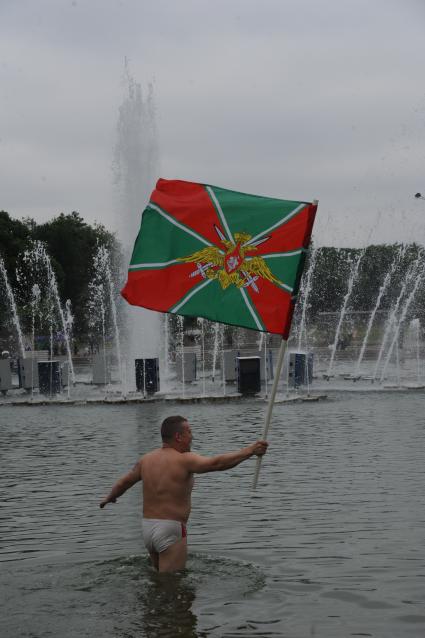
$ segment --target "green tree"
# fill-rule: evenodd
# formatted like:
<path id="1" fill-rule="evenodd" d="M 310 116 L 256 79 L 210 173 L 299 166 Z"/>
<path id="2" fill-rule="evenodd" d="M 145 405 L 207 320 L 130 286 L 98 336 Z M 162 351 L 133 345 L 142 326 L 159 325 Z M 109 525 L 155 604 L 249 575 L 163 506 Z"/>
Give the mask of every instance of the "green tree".
<path id="1" fill-rule="evenodd" d="M 61 300 L 71 300 L 75 321 L 76 334 L 81 336 L 87 332 L 87 318 L 88 286 L 93 273 L 93 259 L 98 246 L 105 245 L 112 251 L 117 248 L 114 236 L 101 225 L 89 226 L 78 213 L 76 211 L 66 215 L 62 213 L 48 222 L 35 227 L 31 239 L 42 241 L 51 259 L 57 277 Z"/>
<path id="2" fill-rule="evenodd" d="M 16 282 L 15 272 L 18 261 L 19 255 L 28 248 L 31 240 L 31 224 L 34 220 L 18 220 L 11 218 L 9 214 L 5 211 L 0 211 L 0 254 L 4 260 L 5 266 L 12 285 Z"/>

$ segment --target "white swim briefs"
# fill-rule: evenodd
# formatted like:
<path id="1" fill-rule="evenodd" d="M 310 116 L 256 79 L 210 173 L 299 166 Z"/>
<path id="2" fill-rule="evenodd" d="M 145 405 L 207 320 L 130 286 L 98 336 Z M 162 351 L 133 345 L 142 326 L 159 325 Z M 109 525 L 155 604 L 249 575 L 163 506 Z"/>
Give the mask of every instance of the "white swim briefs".
<path id="1" fill-rule="evenodd" d="M 169 547 L 183 538 L 187 536 L 186 526 L 182 523 L 178 521 L 162 519 L 156 519 L 142 518 L 142 531 L 144 543 L 149 552 L 155 552 L 160 553 L 164 551 Z"/>

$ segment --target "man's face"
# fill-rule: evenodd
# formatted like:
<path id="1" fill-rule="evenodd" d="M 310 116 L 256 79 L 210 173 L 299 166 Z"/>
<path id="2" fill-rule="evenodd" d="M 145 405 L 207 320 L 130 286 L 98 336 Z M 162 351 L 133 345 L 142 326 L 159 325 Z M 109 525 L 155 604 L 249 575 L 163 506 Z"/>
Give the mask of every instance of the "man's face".
<path id="1" fill-rule="evenodd" d="M 180 444 L 183 449 L 183 451 L 190 451 L 191 447 L 192 437 L 192 433 L 191 428 L 188 422 L 184 421 L 182 425 L 183 429 L 182 433 L 179 434 L 179 440 Z"/>

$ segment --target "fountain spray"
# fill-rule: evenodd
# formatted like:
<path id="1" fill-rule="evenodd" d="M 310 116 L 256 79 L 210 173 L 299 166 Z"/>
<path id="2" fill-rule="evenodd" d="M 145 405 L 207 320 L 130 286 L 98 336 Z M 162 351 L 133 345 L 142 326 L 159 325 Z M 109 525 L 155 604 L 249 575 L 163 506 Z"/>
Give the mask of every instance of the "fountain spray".
<path id="1" fill-rule="evenodd" d="M 415 272 L 415 281 L 412 289 L 405 303 L 399 320 L 396 327 L 394 336 L 387 354 L 380 380 L 383 381 L 394 347 L 398 341 L 400 330 L 402 325 L 406 318 L 408 310 L 416 294 L 418 287 L 421 282 L 425 272 L 425 264 L 419 264 Z M 418 260 L 423 256 L 421 254 Z"/>
<path id="2" fill-rule="evenodd" d="M 317 248 L 313 247 L 310 254 L 310 264 L 305 279 L 302 283 L 300 301 L 302 307 L 302 311 L 298 337 L 298 344 L 297 348 L 300 352 L 302 345 L 302 341 L 303 333 L 306 332 L 306 315 L 308 307 L 310 294 L 312 286 L 312 277 L 315 269 L 317 256 Z"/>
<path id="3" fill-rule="evenodd" d="M 332 346 L 331 355 L 326 377 L 330 377 L 332 370 L 337 347 L 342 326 L 354 285 L 356 279 L 358 275 L 360 264 L 363 258 L 366 249 L 363 249 L 358 256 L 356 260 L 353 261 L 349 278 L 347 290 L 346 294 L 344 298 L 335 335 L 334 342 Z"/>
<path id="4" fill-rule="evenodd" d="M 70 373 L 72 381 L 75 384 L 75 377 L 70 344 L 70 335 L 68 331 L 69 327 L 67 323 L 60 299 L 56 276 L 52 267 L 51 261 L 42 242 L 36 241 L 32 249 L 24 253 L 24 259 L 36 268 L 43 266 L 47 276 L 47 291 L 49 300 L 49 314 L 51 311 L 51 321 L 53 321 L 53 315 L 55 306 L 64 337 Z M 53 349 L 53 328 L 51 322 L 51 352 Z"/>
<path id="5" fill-rule="evenodd" d="M 420 265 L 420 255 L 409 268 L 406 274 L 401 287 L 400 292 L 395 302 L 387 320 L 382 341 L 372 377 L 372 382 L 376 380 L 382 357 L 388 340 L 397 322 L 396 318 L 401 303 L 405 295 L 407 289 L 410 283 L 415 276 Z"/>
<path id="6" fill-rule="evenodd" d="M 0 273 L 3 279 L 4 284 L 7 298 L 8 299 L 12 315 L 13 323 L 17 334 L 20 353 L 21 357 L 24 358 L 25 352 L 23 336 L 16 304 L 13 291 L 10 285 L 6 269 L 2 258 L 0 255 Z"/>
<path id="7" fill-rule="evenodd" d="M 159 153 L 153 85 L 149 84 L 146 95 L 142 93 L 141 85 L 135 81 L 130 72 L 128 61 L 125 58 L 123 79 L 124 95 L 119 111 L 116 132 L 116 140 L 112 165 L 113 179 L 115 190 L 118 234 L 123 246 L 123 272 L 127 268 L 134 240 L 140 227 L 140 214 L 149 198 L 150 193 L 159 175 Z M 161 318 L 159 313 L 125 304 L 126 337 L 124 347 L 127 370 L 124 374 L 129 379 L 134 377 L 134 358 L 156 357 L 161 350 L 160 330 Z"/>
<path id="8" fill-rule="evenodd" d="M 386 274 L 383 282 L 378 293 L 375 305 L 369 319 L 366 331 L 361 348 L 354 373 L 357 377 L 360 373 L 360 367 L 365 351 L 368 340 L 374 321 L 377 312 L 380 306 L 382 298 L 388 287 L 395 271 L 402 259 L 406 250 L 406 246 L 402 245 L 397 253 L 389 270 Z"/>
<path id="9" fill-rule="evenodd" d="M 95 325 L 96 321 L 95 319 L 97 311 L 96 305 L 100 304 L 102 315 L 102 331 L 104 343 L 104 351 L 106 352 L 106 343 L 105 339 L 106 329 L 106 310 L 108 307 L 112 318 L 116 354 L 118 370 L 118 380 L 123 387 L 123 376 L 120 333 L 119 329 L 116 302 L 116 292 L 111 270 L 110 253 L 105 246 L 99 246 L 95 255 L 93 263 L 94 267 L 94 278 L 91 284 L 90 289 L 92 298 L 91 303 L 93 315 L 92 316 L 92 324 Z"/>

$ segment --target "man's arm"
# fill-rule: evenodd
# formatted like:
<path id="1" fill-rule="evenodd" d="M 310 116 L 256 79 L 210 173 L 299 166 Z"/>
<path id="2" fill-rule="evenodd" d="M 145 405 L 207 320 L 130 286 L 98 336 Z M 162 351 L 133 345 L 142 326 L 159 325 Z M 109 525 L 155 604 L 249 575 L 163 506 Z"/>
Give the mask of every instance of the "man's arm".
<path id="1" fill-rule="evenodd" d="M 106 504 L 110 502 L 115 503 L 117 498 L 123 494 L 131 487 L 137 482 L 141 480 L 141 473 L 140 462 L 139 460 L 130 471 L 119 479 L 113 486 L 109 494 L 106 498 L 102 500 L 100 504 L 100 508 L 103 508 Z"/>
<path id="2" fill-rule="evenodd" d="M 267 449 L 268 445 L 267 441 L 260 440 L 237 451 L 225 453 L 212 457 L 206 457 L 189 452 L 182 455 L 185 466 L 189 472 L 196 473 L 203 473 L 226 470 L 234 467 L 253 456 L 260 456 L 264 455 Z"/>

